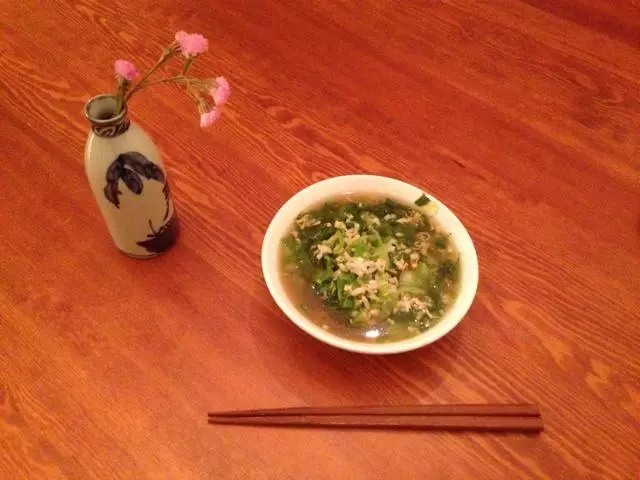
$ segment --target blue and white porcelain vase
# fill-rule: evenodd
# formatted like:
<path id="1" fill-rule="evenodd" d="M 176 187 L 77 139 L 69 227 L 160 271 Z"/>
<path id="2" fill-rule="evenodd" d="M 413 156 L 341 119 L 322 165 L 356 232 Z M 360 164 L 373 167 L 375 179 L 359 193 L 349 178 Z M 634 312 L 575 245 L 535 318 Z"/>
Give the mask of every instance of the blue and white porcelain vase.
<path id="1" fill-rule="evenodd" d="M 91 125 L 85 148 L 85 168 L 89 183 L 116 246 L 127 255 L 138 258 L 154 257 L 170 248 L 177 240 L 179 227 L 163 162 L 153 141 L 141 127 L 128 119 L 126 106 L 116 115 L 116 99 L 112 94 L 97 95 L 85 104 L 84 113 Z"/>

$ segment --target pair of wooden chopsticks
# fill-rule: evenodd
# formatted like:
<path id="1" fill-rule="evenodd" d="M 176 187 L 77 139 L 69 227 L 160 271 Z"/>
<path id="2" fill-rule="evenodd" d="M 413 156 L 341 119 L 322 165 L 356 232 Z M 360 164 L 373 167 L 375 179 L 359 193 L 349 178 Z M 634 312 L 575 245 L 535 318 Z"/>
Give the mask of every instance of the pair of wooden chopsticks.
<path id="1" fill-rule="evenodd" d="M 371 428 L 433 430 L 509 431 L 514 432 L 538 432 L 544 429 L 538 406 L 530 404 L 486 404 L 482 405 L 437 405 L 326 407 L 306 407 L 254 410 L 243 410 L 208 413 L 208 424 L 224 424 L 274 426 L 320 427 L 345 428 Z"/>

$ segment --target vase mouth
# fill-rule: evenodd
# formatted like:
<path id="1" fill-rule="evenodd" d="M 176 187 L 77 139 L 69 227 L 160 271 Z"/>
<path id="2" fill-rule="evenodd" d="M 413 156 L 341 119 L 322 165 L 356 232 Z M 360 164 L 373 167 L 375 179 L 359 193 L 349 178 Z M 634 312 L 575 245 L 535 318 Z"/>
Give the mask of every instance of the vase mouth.
<path id="1" fill-rule="evenodd" d="M 124 133 L 129 129 L 130 123 L 127 116 L 127 107 L 125 103 L 118 114 L 113 114 L 116 110 L 116 97 L 112 94 L 100 94 L 87 101 L 84 107 L 84 115 L 90 123 L 95 134 L 102 137 L 115 137 Z"/>
<path id="2" fill-rule="evenodd" d="M 101 94 L 95 96 L 86 102 L 84 109 L 84 115 L 91 124 L 95 126 L 107 126 L 121 123 L 126 119 L 127 113 L 127 105 L 123 105 L 122 109 L 118 114 L 114 114 L 116 107 L 116 97 L 112 94 Z"/>

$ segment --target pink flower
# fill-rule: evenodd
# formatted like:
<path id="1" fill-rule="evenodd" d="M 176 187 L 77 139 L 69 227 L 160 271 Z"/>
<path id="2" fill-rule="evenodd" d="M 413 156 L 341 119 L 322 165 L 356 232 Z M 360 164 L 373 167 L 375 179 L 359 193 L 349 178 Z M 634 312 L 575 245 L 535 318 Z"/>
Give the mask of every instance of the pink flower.
<path id="1" fill-rule="evenodd" d="M 205 128 L 211 126 L 220 116 L 220 110 L 214 107 L 213 109 L 202 114 L 200 118 L 200 127 Z"/>
<path id="2" fill-rule="evenodd" d="M 121 77 L 127 80 L 127 81 L 131 81 L 139 75 L 140 73 L 133 63 L 127 60 L 119 59 L 114 62 L 114 66 L 116 74 Z"/>
<path id="3" fill-rule="evenodd" d="M 215 87 L 211 88 L 210 94 L 213 98 L 216 105 L 222 105 L 227 102 L 231 92 L 230 86 L 228 82 L 224 77 L 220 76 L 215 79 L 216 83 Z"/>
<path id="4" fill-rule="evenodd" d="M 182 54 L 186 57 L 193 56 L 206 52 L 208 48 L 208 41 L 201 34 L 189 34 L 183 31 L 180 31 L 175 34 L 175 39 L 178 43 Z"/>

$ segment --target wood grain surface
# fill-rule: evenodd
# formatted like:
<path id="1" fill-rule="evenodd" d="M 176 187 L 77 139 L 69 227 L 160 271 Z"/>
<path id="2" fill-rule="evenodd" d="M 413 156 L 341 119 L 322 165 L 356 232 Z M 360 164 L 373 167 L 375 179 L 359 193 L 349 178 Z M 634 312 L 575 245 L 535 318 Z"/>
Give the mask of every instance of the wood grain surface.
<path id="1" fill-rule="evenodd" d="M 431 0 L 297 1 L 4 0 L 0 7 L 0 479 L 17 479 L 636 479 L 640 462 L 640 5 L 637 0 Z M 381 358 L 351 354 L 324 345 L 302 333 L 279 312 L 264 284 L 259 266 L 262 235 L 278 207 L 301 188 L 325 177 L 358 172 L 395 176 L 419 185 L 448 204 L 467 226 L 478 250 L 481 274 L 477 298 L 463 322 L 440 342 L 413 353 Z M 84 177 L 83 150 L 88 127 L 81 113 L 85 100 L 113 88 L 112 60 L 120 57 L 150 63 L 177 29 L 201 32 L 210 39 L 210 52 L 195 66 L 195 74 L 227 76 L 234 90 L 223 119 L 210 131 L 200 131 L 194 109 L 180 91 L 163 87 L 143 93 L 130 104 L 131 115 L 154 137 L 166 160 L 183 229 L 178 245 L 161 258 L 136 262 L 115 250 Z M 547 429 L 540 436 L 283 429 L 207 425 L 206 411 L 247 408 L 364 404 L 539 402 Z"/>

